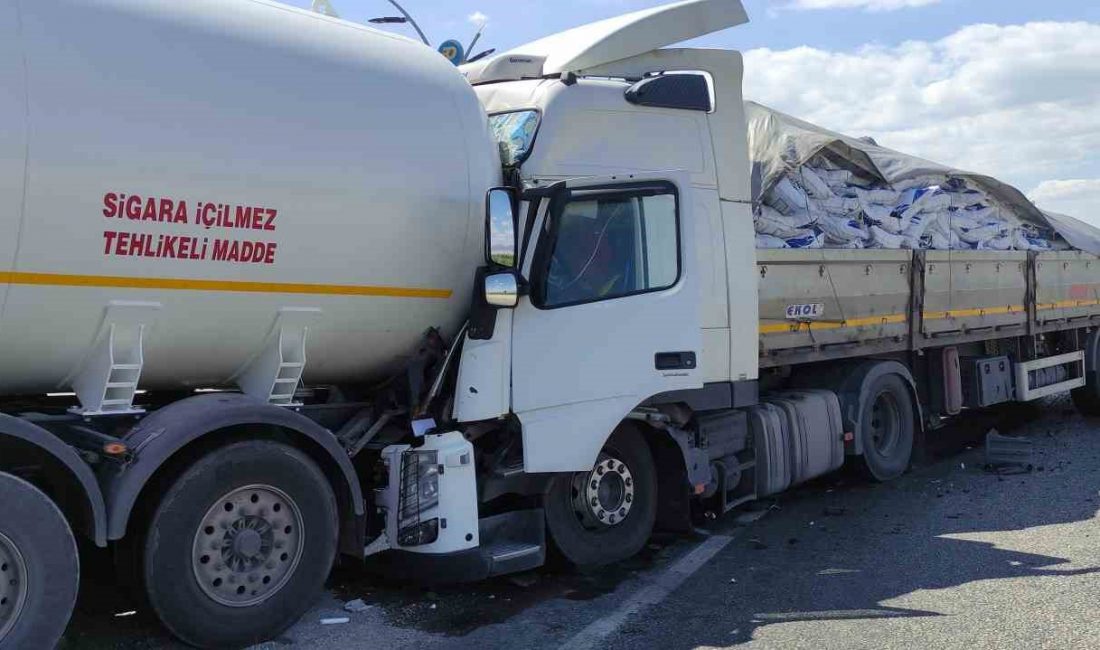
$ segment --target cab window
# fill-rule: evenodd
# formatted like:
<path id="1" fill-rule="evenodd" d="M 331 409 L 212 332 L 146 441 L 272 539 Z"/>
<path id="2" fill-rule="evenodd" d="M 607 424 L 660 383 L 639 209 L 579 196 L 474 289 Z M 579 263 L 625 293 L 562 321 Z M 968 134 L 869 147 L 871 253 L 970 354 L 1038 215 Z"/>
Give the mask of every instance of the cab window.
<path id="1" fill-rule="evenodd" d="M 670 288 L 676 284 L 680 275 L 680 251 L 677 197 L 672 187 L 661 186 L 660 191 L 651 188 L 634 192 L 574 192 L 570 200 L 553 210 L 547 252 L 543 257 L 544 271 L 536 281 L 535 304 L 544 309 L 617 298 Z"/>

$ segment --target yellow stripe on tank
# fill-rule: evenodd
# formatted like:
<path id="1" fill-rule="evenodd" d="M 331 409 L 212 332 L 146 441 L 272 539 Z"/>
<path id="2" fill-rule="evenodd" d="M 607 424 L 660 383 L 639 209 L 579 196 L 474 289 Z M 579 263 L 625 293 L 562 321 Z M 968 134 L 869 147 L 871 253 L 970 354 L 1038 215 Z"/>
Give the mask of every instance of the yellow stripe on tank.
<path id="1" fill-rule="evenodd" d="M 409 298 L 449 299 L 454 293 L 448 289 L 358 285 L 263 282 L 201 279 L 118 276 L 108 276 L 0 271 L 0 284 L 73 287 L 118 288 L 209 291 L 253 293 L 275 293 Z"/>

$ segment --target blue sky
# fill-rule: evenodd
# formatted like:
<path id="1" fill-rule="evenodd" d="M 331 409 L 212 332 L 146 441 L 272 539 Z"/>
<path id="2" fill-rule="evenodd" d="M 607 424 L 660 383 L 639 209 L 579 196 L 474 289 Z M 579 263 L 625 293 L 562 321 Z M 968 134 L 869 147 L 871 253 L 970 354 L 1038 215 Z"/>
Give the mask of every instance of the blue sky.
<path id="1" fill-rule="evenodd" d="M 783 9 L 792 3 L 784 0 L 744 0 L 751 24 L 697 41 L 698 45 L 744 49 L 763 47 L 782 49 L 805 45 L 830 49 L 851 49 L 870 43 L 895 45 L 907 40 L 935 40 L 951 34 L 960 27 L 976 23 L 1015 24 L 1037 21 L 1100 21 L 1100 0 L 951 0 L 894 11 L 868 11 L 860 8 L 811 10 Z M 644 8 L 666 3 L 662 0 L 399 0 L 418 22 L 435 45 L 450 37 L 467 43 L 474 31 L 467 18 L 478 11 L 490 19 L 481 43 L 488 47 L 509 48 L 574 26 Z M 361 22 L 376 16 L 397 15 L 386 0 L 329 0 L 342 17 Z M 411 29 L 399 25 L 393 30 L 415 37 Z M 290 5 L 309 6 L 310 0 L 291 0 Z"/>
<path id="2" fill-rule="evenodd" d="M 882 144 L 937 161 L 996 176 L 1018 187 L 1047 209 L 1076 215 L 1100 225 L 1100 0 L 743 0 L 751 20 L 750 24 L 698 39 L 691 45 L 739 49 L 746 54 L 745 96 L 808 120 L 853 135 L 872 135 Z M 571 27 L 667 2 L 663 0 L 401 0 L 435 44 L 452 37 L 468 43 L 477 19 L 487 18 L 485 33 L 477 48 L 494 47 L 501 51 Z M 341 17 L 361 23 L 372 17 L 397 14 L 386 0 L 329 0 Z M 410 28 L 399 25 L 389 29 L 415 37 Z M 288 0 L 289 4 L 309 7 L 311 0 Z"/>

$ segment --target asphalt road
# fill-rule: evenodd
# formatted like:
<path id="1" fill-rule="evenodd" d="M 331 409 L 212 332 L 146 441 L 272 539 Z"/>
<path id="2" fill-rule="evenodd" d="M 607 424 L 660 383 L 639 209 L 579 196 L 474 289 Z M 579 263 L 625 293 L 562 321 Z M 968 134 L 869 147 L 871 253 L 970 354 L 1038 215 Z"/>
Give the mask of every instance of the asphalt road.
<path id="1" fill-rule="evenodd" d="M 764 504 L 754 513 L 722 517 L 691 538 L 657 539 L 640 557 L 622 565 L 589 575 L 545 570 L 470 586 L 431 590 L 379 582 L 363 569 L 344 566 L 333 574 L 330 593 L 284 635 L 260 648 L 467 648 L 638 647 L 865 648 L 1100 648 L 1100 420 L 1082 420 L 1064 400 L 1044 403 L 1037 411 L 1017 409 L 973 417 L 934 434 L 926 461 L 897 482 L 877 486 L 840 473 Z M 177 648 L 148 614 L 111 584 L 102 556 L 87 558 L 83 594 L 63 648 Z M 1033 440 L 1033 472 L 1000 476 L 983 470 L 982 434 L 992 425 Z M 343 603 L 360 597 L 369 607 L 363 612 L 344 612 Z M 347 617 L 347 622 L 323 624 L 322 619 Z"/>

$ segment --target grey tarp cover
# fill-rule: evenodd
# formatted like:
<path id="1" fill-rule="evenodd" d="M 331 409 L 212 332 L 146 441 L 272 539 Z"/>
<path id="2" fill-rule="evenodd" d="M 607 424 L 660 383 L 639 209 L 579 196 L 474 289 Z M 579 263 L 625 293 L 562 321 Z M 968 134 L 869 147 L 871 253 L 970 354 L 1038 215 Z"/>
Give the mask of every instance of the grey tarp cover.
<path id="1" fill-rule="evenodd" d="M 828 130 L 751 101 L 746 101 L 745 105 L 752 173 L 753 198 L 757 200 L 787 173 L 805 164 L 819 154 L 847 167 L 860 170 L 891 185 L 910 179 L 928 176 L 943 176 L 964 179 L 979 187 L 1008 207 L 1023 221 L 1054 230 L 1073 247 L 1100 256 L 1100 230 L 1074 218 L 1045 212 L 1038 208 L 1018 189 L 991 177 L 960 170 L 885 148 L 867 140 L 854 138 Z"/>

